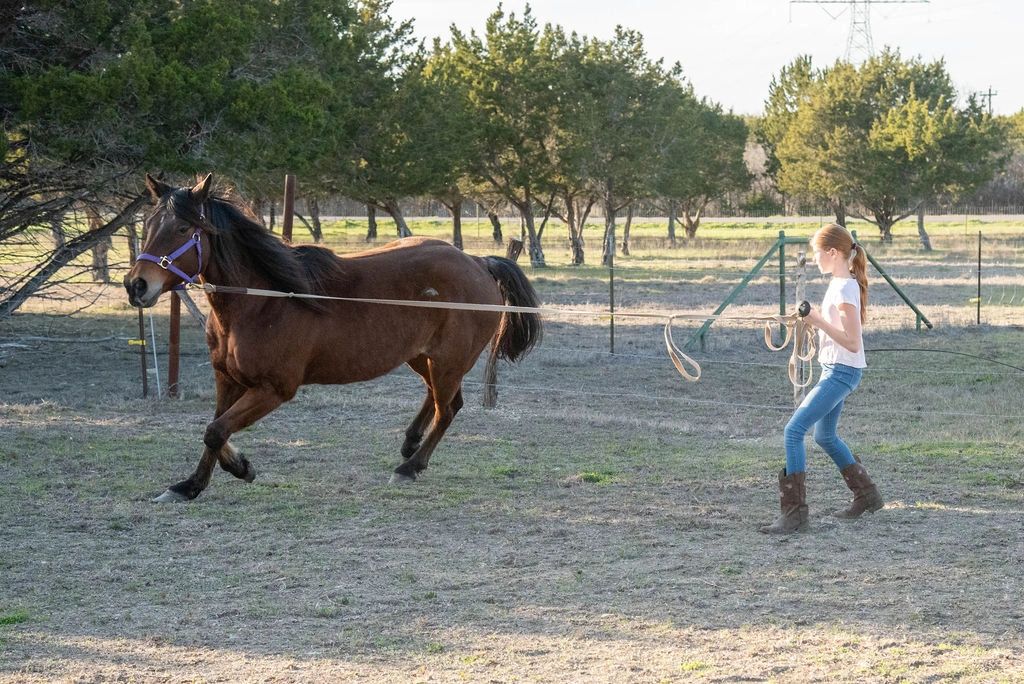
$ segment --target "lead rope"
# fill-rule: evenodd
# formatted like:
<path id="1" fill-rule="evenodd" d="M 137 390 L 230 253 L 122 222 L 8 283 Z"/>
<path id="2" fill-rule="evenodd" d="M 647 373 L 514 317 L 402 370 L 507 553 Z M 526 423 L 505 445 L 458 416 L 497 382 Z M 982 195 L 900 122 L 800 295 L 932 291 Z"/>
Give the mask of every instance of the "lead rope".
<path id="1" fill-rule="evenodd" d="M 793 348 L 789 362 L 789 379 L 796 388 L 807 387 L 813 378 L 813 369 L 805 383 L 800 384 L 797 374 L 797 361 L 812 361 L 815 352 L 814 329 L 803 320 L 810 310 L 809 302 L 801 302 L 796 313 L 785 315 L 759 316 L 731 316 L 719 314 L 677 314 L 626 312 L 613 314 L 608 311 L 565 310 L 540 307 L 405 300 L 343 297 L 218 285 L 203 283 L 191 285 L 209 294 L 240 294 L 253 296 L 340 301 L 358 303 L 454 310 L 557 315 L 609 316 L 665 319 L 663 335 L 667 353 L 675 368 L 686 381 L 695 382 L 699 380 L 702 372 L 699 363 L 680 349 L 675 343 L 672 334 L 672 325 L 675 320 L 723 320 L 764 322 L 764 342 L 771 351 L 783 351 L 793 340 Z M 782 343 L 777 346 L 772 343 L 772 324 L 785 331 Z"/>

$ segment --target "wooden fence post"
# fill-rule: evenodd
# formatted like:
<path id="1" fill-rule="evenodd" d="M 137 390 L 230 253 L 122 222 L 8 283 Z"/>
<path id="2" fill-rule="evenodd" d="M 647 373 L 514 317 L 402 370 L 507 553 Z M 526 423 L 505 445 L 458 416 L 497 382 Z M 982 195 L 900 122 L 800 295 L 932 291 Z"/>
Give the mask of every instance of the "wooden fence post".
<path id="1" fill-rule="evenodd" d="M 172 292 L 171 297 L 169 338 L 168 345 L 168 397 L 176 399 L 179 395 L 180 338 L 181 300 L 177 292 Z"/>
<path id="2" fill-rule="evenodd" d="M 492 349 L 485 366 L 484 377 L 484 385 L 483 406 L 486 408 L 495 408 L 497 399 L 497 372 L 496 365 L 497 357 Z M 506 257 L 514 262 L 518 260 L 519 255 L 522 253 L 524 245 L 521 239 L 510 238 L 508 242 L 506 253 Z"/>
<path id="3" fill-rule="evenodd" d="M 284 204 L 282 219 L 282 236 L 285 241 L 291 242 L 292 238 L 292 234 L 294 207 L 295 183 L 295 176 L 291 174 L 286 174 L 285 181 Z"/>

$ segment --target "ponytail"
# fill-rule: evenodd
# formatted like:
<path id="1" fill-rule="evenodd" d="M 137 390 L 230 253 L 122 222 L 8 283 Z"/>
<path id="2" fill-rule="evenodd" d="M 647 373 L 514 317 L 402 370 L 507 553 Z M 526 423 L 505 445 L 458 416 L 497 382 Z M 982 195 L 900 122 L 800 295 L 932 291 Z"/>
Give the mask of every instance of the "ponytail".
<path id="1" fill-rule="evenodd" d="M 862 324 L 866 322 L 866 316 L 868 300 L 867 258 L 864 249 L 858 244 L 854 243 L 851 248 L 850 261 L 850 272 L 856 280 L 858 284 L 860 292 L 860 316 Z"/>

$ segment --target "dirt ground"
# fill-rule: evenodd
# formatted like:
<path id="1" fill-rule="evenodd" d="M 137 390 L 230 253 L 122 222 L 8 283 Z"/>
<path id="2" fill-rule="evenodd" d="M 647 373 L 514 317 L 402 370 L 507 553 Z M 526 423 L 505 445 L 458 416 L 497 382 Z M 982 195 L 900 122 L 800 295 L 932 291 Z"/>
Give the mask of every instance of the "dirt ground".
<path id="1" fill-rule="evenodd" d="M 883 511 L 854 523 L 833 522 L 826 513 L 846 504 L 848 494 L 832 462 L 808 440 L 812 532 L 778 539 L 755 531 L 778 510 L 774 478 L 783 461 L 780 434 L 793 404 L 783 355 L 765 351 L 756 328 L 726 325 L 709 336 L 701 382 L 684 384 L 663 354 L 659 324 L 616 320 L 616 355 L 608 354 L 608 321 L 570 317 L 548 321 L 544 345 L 518 367 L 501 367 L 498 408 L 480 407 L 482 363 L 466 378 L 467 403 L 419 481 L 407 487 L 388 486 L 405 427 L 421 401 L 422 387 L 407 369 L 359 386 L 304 388 L 296 399 L 233 440 L 259 471 L 251 485 L 218 470 L 208 491 L 185 505 L 156 505 L 150 499 L 192 471 L 214 400 L 200 329 L 183 325 L 183 400 L 140 399 L 136 316 L 112 287 L 93 309 L 70 318 L 29 308 L 0 328 L 0 681 L 531 682 L 656 682 L 670 681 L 1024 682 L 1024 400 L 1020 372 L 972 359 L 928 352 L 869 354 L 870 370 L 847 406 L 841 431 L 864 461 L 889 503 Z M 1024 367 L 1024 307 L 986 303 L 986 325 L 973 326 L 969 272 L 911 262 L 892 265 L 937 328 L 921 334 L 892 292 L 877 286 L 867 348 L 934 348 L 978 354 Z M 707 275 L 695 282 L 623 271 L 617 297 L 628 310 L 709 310 L 737 279 L 706 264 Z M 607 286 L 598 275 L 530 274 L 547 302 L 557 307 L 604 306 Z M 734 312 L 777 311 L 777 279 L 762 278 Z M 167 303 L 155 308 L 158 347 L 166 337 Z M 821 298 L 823 281 L 812 280 L 808 295 Z M 693 328 L 675 332 L 682 343 Z"/>

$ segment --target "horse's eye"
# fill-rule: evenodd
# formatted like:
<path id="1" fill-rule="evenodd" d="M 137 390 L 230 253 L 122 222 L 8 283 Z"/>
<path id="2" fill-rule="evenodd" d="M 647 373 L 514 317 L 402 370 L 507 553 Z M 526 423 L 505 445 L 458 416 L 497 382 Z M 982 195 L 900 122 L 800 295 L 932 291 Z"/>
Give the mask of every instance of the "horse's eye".
<path id="1" fill-rule="evenodd" d="M 177 230 L 179 234 L 183 235 L 187 234 L 189 230 L 189 226 L 186 224 L 182 224 L 184 225 L 179 226 Z"/>

